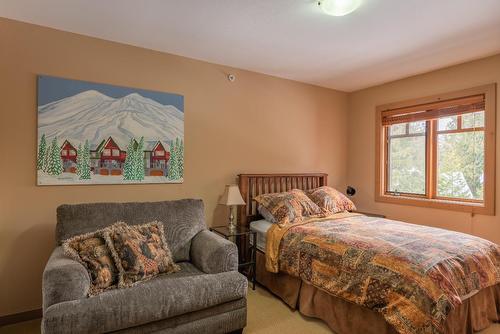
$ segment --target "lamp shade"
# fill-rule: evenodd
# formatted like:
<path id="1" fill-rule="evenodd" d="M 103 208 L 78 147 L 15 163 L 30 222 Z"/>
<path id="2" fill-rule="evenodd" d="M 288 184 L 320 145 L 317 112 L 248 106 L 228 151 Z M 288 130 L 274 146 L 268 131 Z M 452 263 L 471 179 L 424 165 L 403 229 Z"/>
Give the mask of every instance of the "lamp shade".
<path id="1" fill-rule="evenodd" d="M 243 199 L 239 190 L 238 185 L 234 184 L 229 184 L 231 185 L 226 185 L 224 193 L 220 199 L 219 204 L 230 206 L 233 205 L 244 205 L 246 204 Z"/>

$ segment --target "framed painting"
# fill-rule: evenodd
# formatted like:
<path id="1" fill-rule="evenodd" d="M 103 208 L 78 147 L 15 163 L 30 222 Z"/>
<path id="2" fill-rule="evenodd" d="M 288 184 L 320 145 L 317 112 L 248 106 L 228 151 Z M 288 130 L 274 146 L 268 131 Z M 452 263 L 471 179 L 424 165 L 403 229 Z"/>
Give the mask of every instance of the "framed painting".
<path id="1" fill-rule="evenodd" d="M 74 80 L 40 75 L 38 79 L 38 94 L 37 111 L 38 115 L 37 156 L 37 185 L 121 184 L 170 183 L 182 183 L 184 172 L 184 99 L 181 95 Z"/>

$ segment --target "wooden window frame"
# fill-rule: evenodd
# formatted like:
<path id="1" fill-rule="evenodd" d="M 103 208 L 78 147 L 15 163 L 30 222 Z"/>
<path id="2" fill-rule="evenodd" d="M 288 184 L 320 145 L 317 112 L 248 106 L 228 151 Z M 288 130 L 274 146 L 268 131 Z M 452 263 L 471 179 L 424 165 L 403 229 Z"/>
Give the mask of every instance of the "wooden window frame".
<path id="1" fill-rule="evenodd" d="M 411 100 L 387 104 L 376 107 L 375 170 L 375 201 L 395 204 L 427 207 L 467 212 L 474 214 L 495 215 L 495 188 L 496 182 L 495 178 L 496 128 L 496 83 L 483 86 Z M 484 161 L 484 195 L 482 201 L 478 200 L 437 197 L 435 193 L 437 178 L 436 172 L 437 144 L 438 120 L 427 120 L 426 137 L 426 180 L 425 195 L 387 192 L 388 169 L 386 164 L 388 156 L 387 126 L 382 126 L 382 112 L 403 108 L 407 109 L 430 104 L 438 105 L 446 101 L 475 95 L 484 95 L 485 100 L 484 117 L 484 128 L 475 128 L 475 130 L 484 129 Z M 456 130 L 439 131 L 439 133 L 453 133 L 473 131 L 473 129 L 462 129 L 459 121 Z"/>

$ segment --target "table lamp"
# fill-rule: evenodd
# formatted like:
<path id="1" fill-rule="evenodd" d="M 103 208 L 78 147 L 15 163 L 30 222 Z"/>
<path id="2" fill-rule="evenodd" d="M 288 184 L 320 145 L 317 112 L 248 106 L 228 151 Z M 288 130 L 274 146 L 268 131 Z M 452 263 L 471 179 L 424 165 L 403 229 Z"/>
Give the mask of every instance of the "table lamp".
<path id="1" fill-rule="evenodd" d="M 234 206 L 240 205 L 244 205 L 246 204 L 243 199 L 239 190 L 238 185 L 234 184 L 230 184 L 225 186 L 225 190 L 222 196 L 219 201 L 219 204 L 229 206 L 230 213 L 229 218 L 229 224 L 228 226 L 230 230 L 236 230 L 236 225 L 234 221 L 234 217 L 233 210 Z"/>

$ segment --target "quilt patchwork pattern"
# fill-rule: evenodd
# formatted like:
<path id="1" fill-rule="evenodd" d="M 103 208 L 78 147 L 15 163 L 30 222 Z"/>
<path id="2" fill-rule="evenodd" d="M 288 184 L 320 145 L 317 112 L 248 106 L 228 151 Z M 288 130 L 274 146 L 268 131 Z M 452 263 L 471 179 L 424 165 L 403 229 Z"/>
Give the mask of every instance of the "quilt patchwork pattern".
<path id="1" fill-rule="evenodd" d="M 446 317 L 453 308 L 479 290 L 500 282 L 500 246 L 478 237 L 442 229 L 410 224 L 381 218 L 354 215 L 340 219 L 312 221 L 291 227 L 283 234 L 279 245 L 278 260 L 279 270 L 301 279 L 338 297 L 379 312 L 400 333 L 442 333 Z"/>

